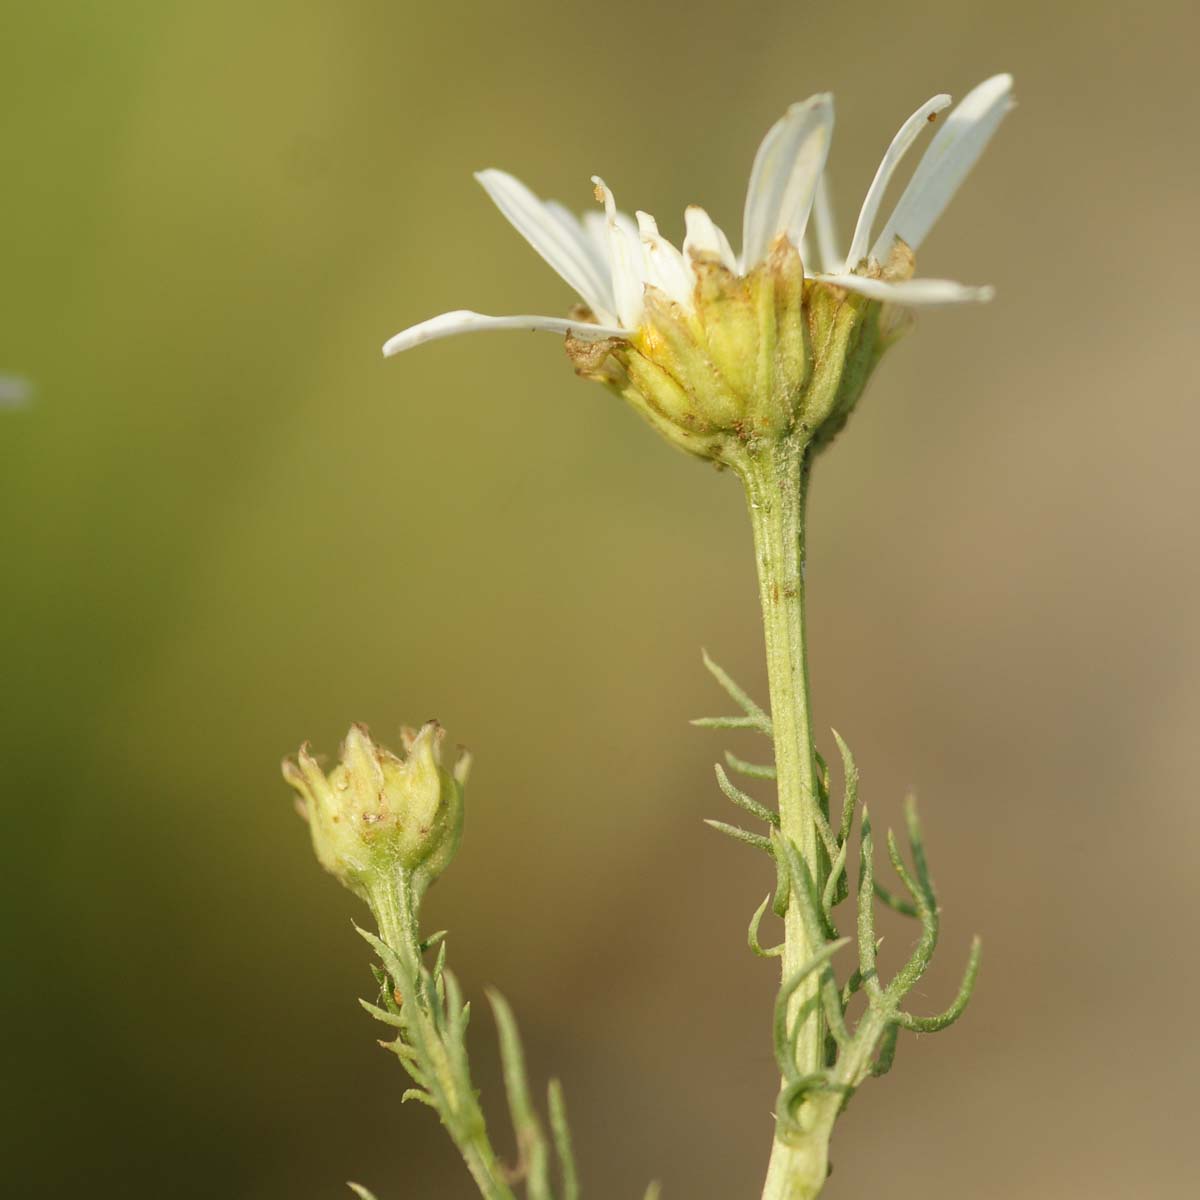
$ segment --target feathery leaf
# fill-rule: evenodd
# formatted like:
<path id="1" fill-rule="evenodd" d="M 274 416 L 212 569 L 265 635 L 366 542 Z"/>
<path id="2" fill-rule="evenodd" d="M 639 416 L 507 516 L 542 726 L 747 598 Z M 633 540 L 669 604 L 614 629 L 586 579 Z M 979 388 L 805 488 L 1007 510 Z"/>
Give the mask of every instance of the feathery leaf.
<path id="1" fill-rule="evenodd" d="M 751 951 L 757 956 L 765 958 L 777 957 L 783 954 L 784 948 L 783 943 L 769 948 L 763 948 L 760 943 L 758 933 L 760 923 L 771 900 L 772 895 L 768 894 L 751 919 L 748 930 L 748 944 Z"/>
<path id="2" fill-rule="evenodd" d="M 720 790 L 733 803 L 769 825 L 778 826 L 780 822 L 779 815 L 737 788 L 730 780 L 720 764 L 715 764 L 714 768 Z"/>
<path id="3" fill-rule="evenodd" d="M 769 732 L 771 725 L 770 717 L 711 657 L 706 649 L 702 649 L 702 657 L 705 666 L 724 690 L 746 714 L 764 724 Z"/>
<path id="4" fill-rule="evenodd" d="M 769 838 L 714 819 L 705 819 L 704 823 L 711 828 L 728 836 L 735 840 L 764 851 L 769 854 L 773 853 L 772 844 Z"/>
<path id="5" fill-rule="evenodd" d="M 495 989 L 488 989 L 487 996 L 493 1010 L 499 1034 L 502 1067 L 509 1108 L 520 1151 L 522 1162 L 525 1166 L 529 1200 L 551 1200 L 548 1171 L 548 1149 L 544 1133 L 530 1097 L 526 1074 L 524 1055 L 515 1019 L 506 1000 Z"/>
<path id="6" fill-rule="evenodd" d="M 957 1020 L 965 1010 L 972 996 L 980 965 L 982 950 L 981 940 L 977 935 L 973 940 L 964 975 L 958 993 L 952 1003 L 943 1013 L 923 1019 L 904 1012 L 897 1013 L 897 1022 L 906 1029 L 916 1032 L 936 1032 L 946 1028 Z"/>
<path id="7" fill-rule="evenodd" d="M 690 720 L 690 724 L 695 727 L 719 729 L 754 729 L 771 737 L 771 729 L 769 724 L 764 725 L 758 718 L 747 716 L 724 716 L 722 717 L 703 717 Z"/>
<path id="8" fill-rule="evenodd" d="M 564 1200 L 579 1200 L 580 1190 L 562 1087 L 558 1079 L 551 1079 L 548 1088 L 548 1105 L 549 1119 L 555 1148 L 559 1163 Z"/>
<path id="9" fill-rule="evenodd" d="M 749 778 L 772 780 L 776 779 L 777 773 L 774 764 L 758 764 L 742 759 L 727 750 L 725 756 L 726 762 L 731 769 Z"/>

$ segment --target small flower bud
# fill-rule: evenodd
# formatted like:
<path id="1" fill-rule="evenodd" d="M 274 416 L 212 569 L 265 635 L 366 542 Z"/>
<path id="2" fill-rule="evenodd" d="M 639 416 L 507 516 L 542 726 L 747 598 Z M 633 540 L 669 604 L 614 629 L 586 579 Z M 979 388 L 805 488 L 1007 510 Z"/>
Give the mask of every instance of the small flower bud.
<path id="1" fill-rule="evenodd" d="M 299 793 L 298 809 L 309 824 L 316 856 L 325 868 L 364 899 L 376 886 L 394 883 L 397 871 L 409 873 L 418 895 L 444 870 L 455 853 L 461 836 L 464 786 L 471 761 L 463 752 L 451 772 L 441 766 L 442 728 L 431 720 L 417 731 L 403 730 L 403 759 L 375 744 L 364 726 L 354 725 L 343 742 L 340 762 L 327 776 L 304 744 L 294 760 L 283 760 L 283 777 Z"/>

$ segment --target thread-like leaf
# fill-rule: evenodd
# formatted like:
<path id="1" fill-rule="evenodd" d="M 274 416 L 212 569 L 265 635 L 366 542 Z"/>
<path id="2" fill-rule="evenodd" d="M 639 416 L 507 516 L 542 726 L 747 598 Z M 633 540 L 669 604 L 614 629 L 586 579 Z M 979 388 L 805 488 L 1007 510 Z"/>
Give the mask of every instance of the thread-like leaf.
<path id="1" fill-rule="evenodd" d="M 419 1087 L 431 1091 L 435 1089 L 428 1073 L 424 1070 L 418 1053 L 399 1036 L 391 1041 L 380 1041 L 379 1045 L 395 1054 L 400 1060 L 402 1065 L 414 1083 Z"/>
<path id="2" fill-rule="evenodd" d="M 772 840 L 777 850 L 781 849 L 787 863 L 791 894 L 799 903 L 799 912 L 805 927 L 807 939 L 810 945 L 821 945 L 829 938 L 837 937 L 837 932 L 826 918 L 816 891 L 811 871 L 790 838 L 775 833 Z"/>
<path id="3" fill-rule="evenodd" d="M 774 1010 L 773 1037 L 777 1064 L 785 1078 L 791 1079 L 795 1077 L 796 1067 L 794 1056 L 791 1052 L 791 1032 L 788 1026 L 788 1005 L 795 992 L 808 977 L 823 967 L 835 953 L 850 941 L 847 937 L 824 945 L 782 984 L 777 994 Z"/>
<path id="4" fill-rule="evenodd" d="M 445 989 L 445 1033 L 443 1041 L 458 1076 L 463 1079 L 469 1078 L 469 1066 L 465 1038 L 468 1007 L 464 1002 L 460 984 L 452 971 L 446 970 L 443 974 Z"/>
<path id="5" fill-rule="evenodd" d="M 841 1002 L 844 1011 L 850 1000 L 863 987 L 861 970 L 857 967 L 848 978 L 842 989 L 841 996 Z"/>
<path id="6" fill-rule="evenodd" d="M 895 1023 L 887 1028 L 882 1036 L 877 1056 L 871 1066 L 870 1072 L 873 1077 L 881 1077 L 889 1072 L 894 1063 L 899 1027 Z"/>
<path id="7" fill-rule="evenodd" d="M 359 998 L 359 1003 L 372 1017 L 383 1023 L 398 1029 L 406 1028 L 406 1022 L 400 1012 L 390 1012 L 364 999 Z"/>
<path id="8" fill-rule="evenodd" d="M 749 778 L 769 780 L 774 780 L 778 776 L 774 764 L 758 764 L 742 759 L 727 750 L 725 756 L 726 761 L 731 769 Z"/>
<path id="9" fill-rule="evenodd" d="M 873 887 L 875 897 L 888 907 L 905 916 L 915 919 L 919 917 L 919 912 L 915 905 L 892 892 L 876 880 Z"/>
<path id="10" fill-rule="evenodd" d="M 402 1035 L 398 1035 L 390 1041 L 381 1039 L 378 1044 L 394 1053 L 411 1072 L 420 1070 L 419 1056 L 417 1050 L 411 1045 L 405 1041 Z"/>
<path id="11" fill-rule="evenodd" d="M 402 1036 L 390 1043 L 383 1043 L 399 1057 L 414 1080 L 425 1087 L 427 1081 L 421 1074 L 434 1059 L 433 1048 L 441 1037 L 434 1009 L 423 1007 L 422 996 L 428 1005 L 427 989 L 422 984 L 420 988 L 408 973 L 403 960 L 393 954 L 394 962 L 390 968 L 398 970 L 400 977 L 397 985 L 406 1001 L 398 1010 L 405 1020 Z M 437 1097 L 440 1085 L 432 1074 L 428 1081 L 429 1091 Z M 371 941 L 365 931 L 360 931 Z"/>
<path id="12" fill-rule="evenodd" d="M 355 924 L 353 928 L 373 947 L 395 984 L 404 991 L 404 981 L 410 978 L 410 973 L 401 959 L 399 953 L 375 934 L 366 929 Z"/>
<path id="13" fill-rule="evenodd" d="M 848 843 L 843 842 L 839 847 L 836 855 L 831 863 L 830 874 L 825 886 L 822 897 L 822 907 L 828 921 L 832 924 L 832 910 L 846 894 L 841 886 L 845 872 L 848 849 Z"/>
<path id="14" fill-rule="evenodd" d="M 544 1133 L 531 1100 L 527 1081 L 523 1051 L 515 1019 L 507 1002 L 496 990 L 488 989 L 487 996 L 493 1010 L 499 1034 L 502 1067 L 509 1108 L 523 1163 L 525 1167 L 529 1200 L 551 1200 L 548 1172 L 548 1150 Z"/>
<path id="15" fill-rule="evenodd" d="M 903 858 L 893 830 L 889 829 L 886 840 L 889 857 L 894 870 L 906 889 L 912 897 L 922 920 L 935 915 L 929 894 L 922 884 L 909 869 Z"/>
<path id="16" fill-rule="evenodd" d="M 365 1187 L 359 1184 L 347 1181 L 347 1185 L 352 1192 L 358 1197 L 358 1200 L 376 1200 L 374 1194 Z"/>
<path id="17" fill-rule="evenodd" d="M 720 717 L 706 717 L 691 719 L 690 724 L 696 727 L 718 729 L 752 729 L 771 737 L 771 728 L 769 724 L 764 725 L 762 721 L 757 718 L 748 716 L 724 716 Z"/>
<path id="18" fill-rule="evenodd" d="M 827 818 L 818 806 L 813 811 L 812 816 L 827 855 L 831 861 L 836 855 L 838 847 L 834 834 Z"/>
<path id="19" fill-rule="evenodd" d="M 870 992 L 879 993 L 876 966 L 876 949 L 873 902 L 874 892 L 874 850 L 872 828 L 868 810 L 864 805 L 860 827 L 860 877 L 857 904 L 857 939 L 859 959 L 859 975 L 862 985 Z"/>
<path id="20" fill-rule="evenodd" d="M 832 1090 L 836 1087 L 825 1073 L 812 1073 L 792 1080 L 785 1084 L 779 1094 L 776 1105 L 776 1139 L 788 1144 L 798 1142 L 803 1136 L 803 1131 L 795 1117 L 796 1111 L 810 1092 Z"/>
<path id="21" fill-rule="evenodd" d="M 904 812 L 906 827 L 918 880 L 930 906 L 936 910 L 937 906 L 936 892 L 928 868 L 923 841 L 923 835 L 919 819 L 916 796 L 912 792 L 905 797 Z"/>
<path id="22" fill-rule="evenodd" d="M 923 920 L 929 907 L 927 896 L 918 881 L 905 863 L 893 829 L 889 828 L 886 835 L 886 846 L 889 859 L 894 870 L 906 890 L 912 898 L 919 918 Z"/>
<path id="23" fill-rule="evenodd" d="M 769 838 L 717 820 L 705 819 L 704 823 L 711 828 L 728 836 L 738 841 L 764 851 L 769 854 L 773 854 L 772 842 Z"/>
<path id="24" fill-rule="evenodd" d="M 548 1088 L 548 1105 L 549 1119 L 556 1152 L 559 1163 L 563 1200 L 579 1200 L 580 1189 L 562 1087 L 558 1079 L 551 1079 Z"/>
<path id="25" fill-rule="evenodd" d="M 823 756 L 814 747 L 813 756 L 817 771 L 816 780 L 818 797 L 820 802 L 818 807 L 823 814 L 828 816 L 829 810 L 830 782 L 830 773 L 828 765 Z"/>
<path id="26" fill-rule="evenodd" d="M 772 908 L 773 913 L 781 919 L 785 918 L 790 901 L 790 883 L 785 857 L 780 854 L 773 854 L 776 866 L 776 884 Z"/>
<path id="27" fill-rule="evenodd" d="M 916 1017 L 905 1012 L 899 1012 L 896 1019 L 901 1026 L 915 1032 L 937 1032 L 954 1023 L 964 1012 L 972 996 L 981 961 L 982 946 L 980 937 L 976 936 L 973 940 L 964 975 L 958 992 L 952 1004 L 942 1013 L 932 1017 L 924 1018 Z"/>
<path id="28" fill-rule="evenodd" d="M 382 1004 L 392 1015 L 400 1013 L 400 1005 L 397 1001 L 395 994 L 395 987 L 386 969 L 377 963 L 370 963 L 370 969 L 378 987 Z"/>
<path id="29" fill-rule="evenodd" d="M 852 1041 L 852 1036 L 846 1023 L 843 1010 L 840 1005 L 840 993 L 835 980 L 831 976 L 822 982 L 821 993 L 822 1004 L 827 1026 L 827 1035 L 838 1049 L 844 1049 Z"/>
<path id="30" fill-rule="evenodd" d="M 764 958 L 778 957 L 783 953 L 785 945 L 781 944 L 768 948 L 763 948 L 760 943 L 758 933 L 759 927 L 767 907 L 771 900 L 772 895 L 768 894 L 751 919 L 748 930 L 748 944 L 751 951 L 757 956 Z"/>
<path id="31" fill-rule="evenodd" d="M 854 811 L 857 804 L 859 780 L 858 770 L 850 749 L 836 729 L 832 732 L 842 760 L 844 785 L 842 813 L 839 830 L 839 842 L 845 843 L 851 831 Z"/>
<path id="32" fill-rule="evenodd" d="M 838 939 L 838 934 L 822 907 L 820 898 L 816 896 L 811 872 L 792 841 L 787 837 L 776 836 L 777 843 L 781 846 L 788 865 L 792 896 L 800 900 L 800 913 L 808 945 L 823 945 L 828 939 Z M 822 972 L 818 990 L 819 1001 L 825 1014 L 830 1033 L 839 1045 L 845 1046 L 850 1036 L 845 1023 L 840 991 L 832 971 L 827 969 Z M 845 944 L 847 939 L 839 939 L 835 944 Z"/>
<path id="33" fill-rule="evenodd" d="M 702 649 L 702 657 L 705 666 L 723 689 L 748 716 L 754 718 L 766 727 L 769 733 L 771 726 L 770 717 L 710 656 L 706 649 Z"/>
<path id="34" fill-rule="evenodd" d="M 730 780 L 720 764 L 715 764 L 714 768 L 719 787 L 724 795 L 733 803 L 769 825 L 777 827 L 781 821 L 778 813 L 772 811 L 736 787 Z"/>
<path id="35" fill-rule="evenodd" d="M 409 1088 L 404 1091 L 401 1097 L 401 1102 L 416 1101 L 436 1110 L 438 1106 L 433 1098 L 426 1092 L 418 1088 Z"/>
<path id="36" fill-rule="evenodd" d="M 889 856 L 894 869 L 912 896 L 917 908 L 921 926 L 921 934 L 911 956 L 889 986 L 888 991 L 895 998 L 905 995 L 920 980 L 928 966 L 936 948 L 939 932 L 939 919 L 935 902 L 923 884 L 913 877 L 903 860 L 893 831 L 889 830 L 887 840 Z"/>

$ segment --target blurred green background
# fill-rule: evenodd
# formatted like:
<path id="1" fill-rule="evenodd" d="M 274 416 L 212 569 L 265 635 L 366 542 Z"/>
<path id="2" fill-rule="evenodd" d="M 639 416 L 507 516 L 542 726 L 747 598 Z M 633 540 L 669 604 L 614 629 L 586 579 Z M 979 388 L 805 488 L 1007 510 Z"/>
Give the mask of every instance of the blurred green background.
<path id="1" fill-rule="evenodd" d="M 942 960 L 916 1001 L 930 1009 L 949 998 L 972 930 L 985 934 L 985 971 L 969 1018 L 941 1037 L 904 1040 L 893 1076 L 862 1091 L 839 1130 L 829 1195 L 1044 1200 L 1177 1196 L 1194 1186 L 1197 802 L 1200 645 L 1194 265 L 1197 186 L 1194 6 L 1188 3 L 605 4 L 120 2 L 8 6 L 0 97 L 0 367 L 33 380 L 35 401 L 0 416 L 5 1071 L 12 1108 L 0 1131 L 10 1196 L 336 1198 L 354 1177 L 388 1198 L 474 1195 L 430 1111 L 398 1103 L 405 1080 L 354 1001 L 371 990 L 356 901 L 317 869 L 276 764 L 305 737 L 329 752 L 354 718 L 382 737 L 434 714 L 476 753 L 463 853 L 429 900 L 429 927 L 451 929 L 451 960 L 472 993 L 495 982 L 515 1003 L 536 1075 L 563 1075 L 590 1197 L 633 1197 L 658 1176 L 669 1200 L 757 1196 L 771 1135 L 770 966 L 744 950 L 745 921 L 771 883 L 759 859 L 703 829 L 700 817 L 725 815 L 710 766 L 728 740 L 685 724 L 721 702 L 699 663 L 700 644 L 763 694 L 750 539 L 735 481 L 672 452 L 602 389 L 576 382 L 554 338 L 490 335 L 381 360 L 384 337 L 444 308 L 557 313 L 572 297 L 491 207 L 469 172 L 495 164 L 581 209 L 600 170 L 625 206 L 649 208 L 677 238 L 685 203 L 702 202 L 735 236 L 753 148 L 786 103 L 823 88 L 836 92 L 839 124 L 830 168 L 845 231 L 893 129 L 925 97 L 1011 69 L 1021 103 L 921 254 L 922 273 L 998 285 L 991 308 L 930 313 L 885 364 L 849 431 L 817 472 L 809 564 L 816 715 L 855 747 L 872 810 L 893 821 L 906 785 L 919 782 L 946 919 Z M 477 1076 L 493 1106 L 498 1094 L 490 1020 L 473 1029 Z"/>

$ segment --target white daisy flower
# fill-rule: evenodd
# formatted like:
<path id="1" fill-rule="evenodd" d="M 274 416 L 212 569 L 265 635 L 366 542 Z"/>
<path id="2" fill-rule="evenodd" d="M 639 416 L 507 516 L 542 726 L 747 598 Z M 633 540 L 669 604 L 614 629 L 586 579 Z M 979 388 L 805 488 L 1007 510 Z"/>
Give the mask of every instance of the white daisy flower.
<path id="1" fill-rule="evenodd" d="M 784 237 L 802 255 L 806 277 L 878 301 L 910 307 L 986 301 L 993 290 L 944 280 L 907 278 L 912 266 L 888 265 L 898 242 L 916 252 L 1013 104 L 1011 75 L 991 77 L 971 91 L 939 128 L 888 220 L 872 240 L 884 194 L 902 158 L 919 136 L 951 104 L 948 95 L 936 95 L 906 120 L 886 151 L 865 199 L 846 255 L 838 253 L 823 172 L 830 146 L 834 117 L 832 96 L 821 93 L 795 105 L 768 131 L 754 160 L 745 202 L 741 255 L 735 255 L 725 234 L 700 207 L 688 208 L 682 252 L 662 236 L 653 217 L 639 211 L 634 220 L 617 209 L 611 190 L 597 176 L 592 182 L 605 211 L 577 217 L 558 202 L 541 200 L 513 176 L 492 168 L 475 176 L 503 214 L 583 301 L 588 314 L 574 319 L 546 316 L 490 316 L 463 310 L 442 314 L 396 334 L 382 348 L 388 357 L 422 343 L 459 333 L 497 329 L 543 330 L 591 341 L 632 338 L 643 324 L 647 287 L 655 288 L 687 312 L 696 310 L 697 258 L 710 256 L 736 275 L 746 276 L 765 261 L 777 239 Z M 810 215 L 814 215 L 818 271 L 811 271 L 806 236 Z"/>

